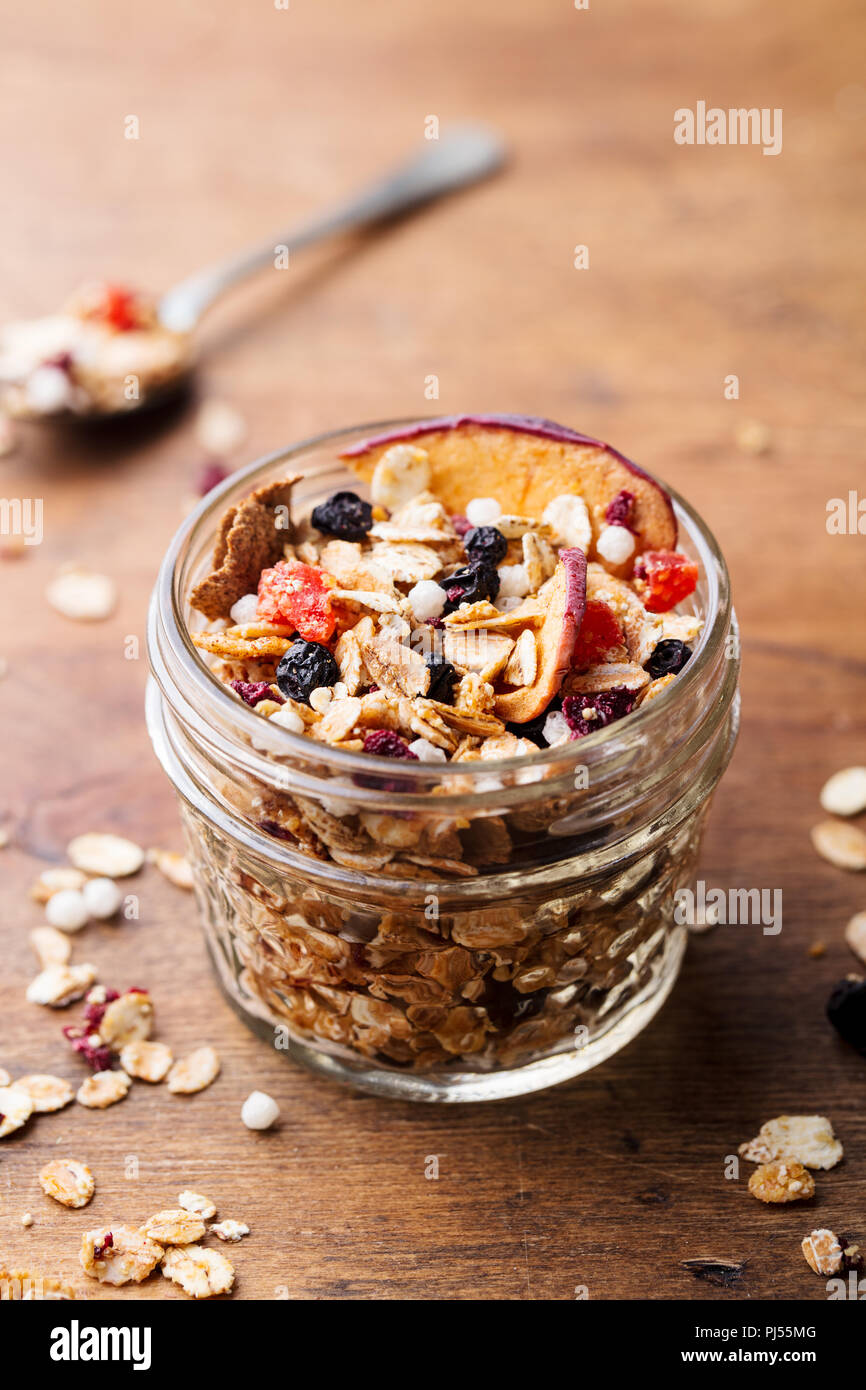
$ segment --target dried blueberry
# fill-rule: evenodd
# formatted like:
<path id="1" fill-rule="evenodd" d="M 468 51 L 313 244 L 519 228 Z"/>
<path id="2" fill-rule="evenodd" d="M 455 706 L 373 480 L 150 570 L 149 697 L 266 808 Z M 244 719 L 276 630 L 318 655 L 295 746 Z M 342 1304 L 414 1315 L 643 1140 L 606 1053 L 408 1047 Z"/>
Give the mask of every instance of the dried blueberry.
<path id="1" fill-rule="evenodd" d="M 692 649 L 680 640 L 676 639 L 663 639 L 656 646 L 645 667 L 649 674 L 655 679 L 671 674 L 677 674 L 684 666 L 692 655 Z"/>
<path id="2" fill-rule="evenodd" d="M 508 547 L 508 543 L 504 535 L 494 526 L 482 526 L 471 529 L 464 537 L 464 546 L 473 561 L 483 560 L 494 566 L 500 563 L 505 557 Z"/>
<path id="3" fill-rule="evenodd" d="M 605 692 L 575 696 L 568 696 L 563 700 L 562 711 L 571 730 L 573 739 L 588 735 L 631 713 L 637 694 L 622 687 L 615 687 Z"/>
<path id="4" fill-rule="evenodd" d="M 866 979 L 851 975 L 842 980 L 834 987 L 826 1006 L 827 1017 L 840 1036 L 862 1054 L 866 1056 Z"/>
<path id="5" fill-rule="evenodd" d="M 372 506 L 351 491 L 338 491 L 312 511 L 312 525 L 320 531 L 346 540 L 357 541 L 364 540 L 373 523 Z"/>
<path id="6" fill-rule="evenodd" d="M 429 687 L 427 693 L 427 698 L 449 705 L 453 702 L 453 685 L 458 678 L 456 670 L 452 664 L 437 654 L 429 654 L 426 659 L 426 664 L 431 673 Z"/>
<path id="7" fill-rule="evenodd" d="M 540 748 L 545 749 L 549 746 L 543 735 L 544 726 L 549 715 L 553 712 L 561 709 L 561 702 L 556 696 L 540 715 L 524 723 L 507 722 L 506 726 L 507 730 L 519 738 L 526 738 Z"/>
<path id="8" fill-rule="evenodd" d="M 485 560 L 471 560 L 469 564 L 444 580 L 443 585 L 448 596 L 442 615 L 453 612 L 463 603 L 472 603 L 488 599 L 494 601 L 499 591 L 500 580 L 496 567 Z"/>
<path id="9" fill-rule="evenodd" d="M 298 639 L 278 663 L 276 674 L 277 683 L 283 695 L 299 702 L 309 704 L 309 697 L 313 690 L 323 686 L 332 686 L 340 679 L 340 672 L 336 661 L 327 647 L 319 643 Z"/>

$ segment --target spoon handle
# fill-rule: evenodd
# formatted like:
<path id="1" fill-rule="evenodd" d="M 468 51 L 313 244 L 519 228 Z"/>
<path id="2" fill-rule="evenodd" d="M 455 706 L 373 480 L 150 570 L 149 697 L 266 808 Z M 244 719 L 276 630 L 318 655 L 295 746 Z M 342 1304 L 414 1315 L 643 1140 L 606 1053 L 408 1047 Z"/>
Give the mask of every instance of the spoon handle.
<path id="1" fill-rule="evenodd" d="M 465 126 L 452 129 L 383 179 L 325 214 L 188 278 L 167 292 L 159 306 L 160 321 L 168 328 L 181 332 L 191 331 L 203 313 L 219 295 L 249 275 L 273 266 L 278 248 L 292 253 L 327 237 L 359 228 L 402 212 L 491 174 L 502 165 L 505 154 L 503 144 L 495 134 L 479 126 Z"/>

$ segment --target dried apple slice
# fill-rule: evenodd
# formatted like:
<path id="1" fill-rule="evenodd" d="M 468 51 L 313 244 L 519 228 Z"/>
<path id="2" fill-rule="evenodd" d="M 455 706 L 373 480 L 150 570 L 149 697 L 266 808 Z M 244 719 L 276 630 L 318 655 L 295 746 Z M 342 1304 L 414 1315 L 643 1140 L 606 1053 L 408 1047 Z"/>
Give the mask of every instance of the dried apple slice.
<path id="1" fill-rule="evenodd" d="M 528 722 L 543 712 L 557 693 L 570 666 L 575 644 L 585 610 L 586 598 L 586 556 L 577 548 L 562 551 L 548 593 L 548 606 L 544 624 L 537 636 L 537 675 L 531 686 L 499 695 L 495 699 L 495 713 L 500 719 L 516 723 Z"/>
<path id="2" fill-rule="evenodd" d="M 360 477 L 369 481 L 382 454 L 395 443 L 412 441 L 427 452 L 430 470 L 429 487 L 451 513 L 461 514 L 472 497 L 497 497 L 504 512 L 540 518 L 548 502 L 563 494 L 580 494 L 589 508 L 595 536 L 604 527 L 606 506 L 624 489 L 635 497 L 630 523 L 637 536 L 637 550 L 676 548 L 677 528 L 671 500 L 657 481 L 608 445 L 547 420 L 510 415 L 444 417 L 422 421 L 374 437 L 352 447 L 342 456 Z"/>

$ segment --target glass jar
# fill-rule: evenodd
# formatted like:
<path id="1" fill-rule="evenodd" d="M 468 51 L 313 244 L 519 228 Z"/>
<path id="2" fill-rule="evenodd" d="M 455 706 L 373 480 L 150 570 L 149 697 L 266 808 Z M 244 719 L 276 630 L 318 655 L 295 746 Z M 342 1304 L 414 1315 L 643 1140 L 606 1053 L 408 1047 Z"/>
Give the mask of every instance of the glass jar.
<path id="1" fill-rule="evenodd" d="M 188 634 L 203 621 L 189 606 L 189 591 L 209 567 L 218 524 L 225 510 L 256 487 L 291 472 L 305 475 L 292 494 L 297 516 L 342 486 L 360 487 L 339 461 L 339 453 L 390 423 L 324 435 L 255 463 L 210 492 L 181 527 L 167 552 L 153 596 L 147 630 L 152 671 L 146 711 L 154 747 L 178 794 L 207 943 L 221 988 L 237 1013 L 270 1043 L 314 1071 L 381 1095 L 428 1101 L 490 1100 L 540 1089 L 587 1071 L 635 1037 L 660 1008 L 675 982 L 685 946 L 685 928 L 674 921 L 674 891 L 692 881 L 708 802 L 733 750 L 738 721 L 738 654 L 726 567 L 713 537 L 686 503 L 674 496 L 682 549 L 699 561 L 701 576 L 692 603 L 705 622 L 690 662 L 666 691 L 628 717 L 594 734 L 527 758 L 452 764 L 388 761 L 386 776 L 364 755 L 343 751 L 275 726 L 238 701 L 200 657 Z"/>

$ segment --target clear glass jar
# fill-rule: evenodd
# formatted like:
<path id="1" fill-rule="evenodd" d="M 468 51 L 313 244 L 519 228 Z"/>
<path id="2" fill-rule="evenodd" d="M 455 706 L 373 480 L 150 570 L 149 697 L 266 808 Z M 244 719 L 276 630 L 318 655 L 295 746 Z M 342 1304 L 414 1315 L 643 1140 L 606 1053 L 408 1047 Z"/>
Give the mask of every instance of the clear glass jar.
<path id="1" fill-rule="evenodd" d="M 154 748 L 178 793 L 206 938 L 219 982 L 230 1003 L 255 1031 L 315 1072 L 378 1094 L 428 1101 L 475 1101 L 532 1092 L 585 1072 L 629 1042 L 658 1011 L 675 982 L 685 946 L 685 929 L 673 921 L 674 892 L 691 882 L 710 797 L 732 753 L 738 722 L 738 658 L 726 567 L 713 537 L 694 512 L 675 496 L 681 548 L 698 560 L 702 571 L 693 607 L 706 620 L 692 659 L 668 690 L 619 723 L 531 758 L 453 764 L 388 761 L 386 777 L 371 775 L 371 758 L 318 743 L 275 726 L 240 703 L 201 659 L 188 634 L 202 622 L 188 604 L 190 589 L 208 567 L 219 520 L 227 507 L 267 481 L 302 471 L 292 500 L 300 515 L 339 487 L 359 485 L 338 460 L 341 451 L 388 425 L 374 425 L 321 436 L 252 464 L 209 494 L 181 527 L 169 548 L 153 595 L 147 632 L 152 667 L 146 713 Z M 395 862 L 396 846 L 416 850 L 413 863 Z"/>

